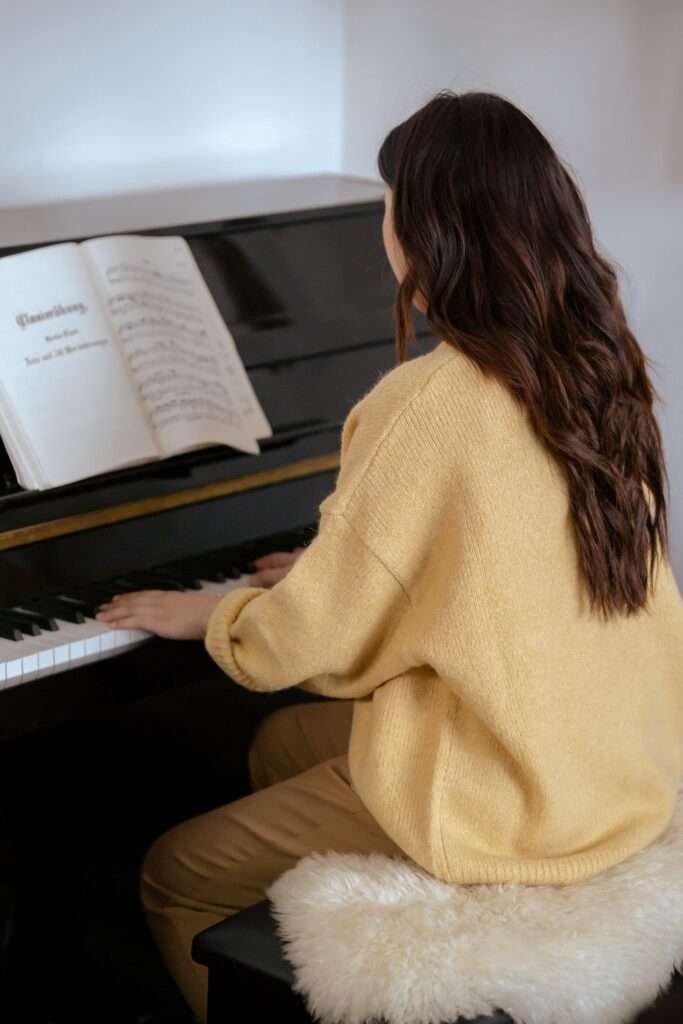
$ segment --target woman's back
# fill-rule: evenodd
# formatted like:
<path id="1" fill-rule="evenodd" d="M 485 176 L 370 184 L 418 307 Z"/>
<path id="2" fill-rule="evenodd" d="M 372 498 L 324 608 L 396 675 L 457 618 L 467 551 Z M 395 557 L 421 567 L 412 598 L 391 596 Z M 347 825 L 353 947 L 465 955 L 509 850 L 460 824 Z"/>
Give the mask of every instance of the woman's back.
<path id="1" fill-rule="evenodd" d="M 349 416 L 338 488 L 322 505 L 324 515 L 342 517 L 401 589 L 405 604 L 387 616 L 381 659 L 391 677 L 356 704 L 350 751 L 352 779 L 366 806 L 397 844 L 436 876 L 459 882 L 510 881 L 567 883 L 594 874 L 652 841 L 667 825 L 683 766 L 683 605 L 668 565 L 662 563 L 648 607 L 633 615 L 605 619 L 593 614 L 577 555 L 567 487 L 563 473 L 534 432 L 523 409 L 496 380 L 443 342 L 433 352 L 388 374 Z M 349 680 L 321 679 L 307 688 L 339 696 L 357 696 L 361 678 L 372 678 L 373 665 L 367 663 Z M 381 615 L 365 618 L 367 635 L 348 636 L 349 644 L 364 649 Z M 337 602 L 358 600 L 353 593 L 336 592 Z M 318 543 L 325 545 L 325 523 Z"/>

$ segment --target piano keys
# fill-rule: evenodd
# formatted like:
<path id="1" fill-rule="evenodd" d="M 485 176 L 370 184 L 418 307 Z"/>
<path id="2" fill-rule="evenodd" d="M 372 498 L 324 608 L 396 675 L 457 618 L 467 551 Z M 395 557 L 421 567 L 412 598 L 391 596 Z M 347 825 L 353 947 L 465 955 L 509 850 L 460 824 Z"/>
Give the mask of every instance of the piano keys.
<path id="1" fill-rule="evenodd" d="M 13 607 L 0 609 L 0 690 L 65 672 L 130 651 L 150 639 L 150 634 L 141 630 L 113 629 L 95 620 L 98 606 L 116 594 L 134 590 L 166 589 L 223 595 L 241 586 L 249 585 L 249 574 L 255 570 L 251 560 L 271 551 L 290 551 L 307 544 L 316 531 L 314 526 L 304 526 L 299 529 L 257 540 L 238 548 L 207 552 L 201 556 L 157 566 L 143 572 L 134 571 L 116 578 L 36 599 L 21 599 Z"/>

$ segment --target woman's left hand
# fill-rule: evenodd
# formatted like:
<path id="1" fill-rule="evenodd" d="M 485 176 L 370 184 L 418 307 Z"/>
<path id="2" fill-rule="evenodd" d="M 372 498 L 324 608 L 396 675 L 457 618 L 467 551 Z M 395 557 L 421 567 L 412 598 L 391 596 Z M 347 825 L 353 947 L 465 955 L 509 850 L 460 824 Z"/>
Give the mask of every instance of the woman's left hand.
<path id="1" fill-rule="evenodd" d="M 97 620 L 117 629 L 140 629 L 168 639 L 203 639 L 207 630 L 209 618 L 219 600 L 220 596 L 170 591 L 158 591 L 150 590 L 116 595 L 111 602 L 102 605 L 97 614 Z"/>

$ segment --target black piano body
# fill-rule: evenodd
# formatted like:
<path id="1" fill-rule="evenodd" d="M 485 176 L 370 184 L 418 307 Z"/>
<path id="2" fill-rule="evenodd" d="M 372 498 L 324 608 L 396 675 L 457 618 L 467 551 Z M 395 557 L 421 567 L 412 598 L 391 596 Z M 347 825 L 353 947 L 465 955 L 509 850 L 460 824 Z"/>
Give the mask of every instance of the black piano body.
<path id="1" fill-rule="evenodd" d="M 211 448 L 42 492 L 24 492 L 18 487 L 7 456 L 0 446 L 0 612 L 25 601 L 87 585 L 274 534 L 316 521 L 318 504 L 333 487 L 337 469 L 340 426 L 353 403 L 395 362 L 391 308 L 395 284 L 380 241 L 383 205 L 378 185 L 325 176 L 280 183 L 277 212 L 154 228 L 138 233 L 183 235 L 187 240 L 232 336 L 274 433 L 254 456 L 223 448 Z M 0 740 L 82 708 L 85 688 L 88 701 L 106 699 L 105 687 L 56 676 L 19 686 L 0 672 Z M 430 344 L 421 323 L 417 350 Z M 304 208 L 287 209 L 288 202 L 307 200 Z M 0 250 L 0 257 L 27 247 L 15 246 Z M 335 195 L 335 205 L 317 206 L 329 197 Z"/>
<path id="2" fill-rule="evenodd" d="M 184 235 L 190 246 L 237 347 L 273 431 L 256 456 L 214 447 L 41 492 L 24 492 L 18 487 L 8 457 L 0 446 L 0 612 L 34 601 L 76 590 L 82 594 L 108 580 L 198 558 L 215 551 L 253 552 L 278 547 L 314 531 L 319 503 L 332 490 L 337 472 L 340 428 L 351 406 L 395 363 L 392 317 L 394 281 L 380 241 L 383 205 L 379 186 L 326 176 L 270 186 L 267 212 L 258 212 L 258 187 L 251 186 L 249 216 L 225 214 L 219 191 L 210 217 L 204 205 L 202 222 L 186 223 L 181 209 L 152 228 L 135 227 L 149 222 L 130 212 L 117 225 L 125 232 Z M 151 640 L 131 652 L 22 682 L 0 678 L 0 767 L 28 803 L 42 787 L 41 774 L 50 774 L 64 744 L 73 741 L 73 728 L 98 714 L 180 688 L 212 664 L 199 645 Z M 12 848 L 13 824 L 3 833 L 3 808 L 0 800 L 0 951 L 2 947 L 3 855 L 26 889 L 41 887 L 29 876 L 38 859 Z M 251 726 L 271 708 L 312 696 L 287 690 L 273 700 L 260 697 L 243 720 Z M 115 224 L 91 220 L 86 228 L 73 227 L 72 240 L 117 230 Z M 415 354 L 433 345 L 425 325 L 418 317 Z M 24 951 L 18 953 L 21 990 L 30 971 Z M 17 244 L 0 250 L 0 257 L 30 246 Z M 23 932 L 33 927 L 37 895 Z M 22 919 L 14 915 L 13 927 L 22 935 Z M 45 241 L 68 240 L 63 230 Z M 29 844 L 39 834 L 28 826 Z M 6 884 L 9 902 L 17 897 Z"/>

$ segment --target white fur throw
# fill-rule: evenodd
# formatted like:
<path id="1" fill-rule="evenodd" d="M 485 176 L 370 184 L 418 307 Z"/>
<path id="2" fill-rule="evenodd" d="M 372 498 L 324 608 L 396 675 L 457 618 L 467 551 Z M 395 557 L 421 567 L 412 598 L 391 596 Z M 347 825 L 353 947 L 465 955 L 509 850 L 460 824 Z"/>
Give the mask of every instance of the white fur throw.
<path id="1" fill-rule="evenodd" d="M 310 1012 L 325 1024 L 355 1024 L 376 1019 L 392 1024 L 435 1024 L 504 1010 L 519 1024 L 627 1024 L 666 987 L 674 967 L 683 961 L 683 790 L 669 828 L 652 846 L 590 880 L 567 887 L 504 885 L 458 886 L 437 881 L 414 863 L 380 855 L 312 854 L 282 875 L 268 890 L 288 959 L 294 964 L 297 990 L 304 995 Z"/>

